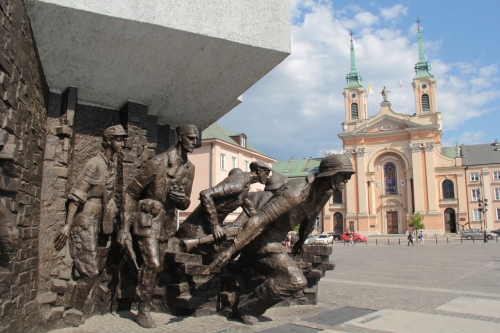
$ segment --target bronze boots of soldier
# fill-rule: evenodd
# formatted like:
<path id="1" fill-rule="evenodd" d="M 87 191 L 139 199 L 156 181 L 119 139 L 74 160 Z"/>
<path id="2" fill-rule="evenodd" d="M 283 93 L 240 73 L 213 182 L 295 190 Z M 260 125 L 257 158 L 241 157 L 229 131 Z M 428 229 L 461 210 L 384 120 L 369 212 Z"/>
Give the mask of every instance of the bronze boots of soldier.
<path id="1" fill-rule="evenodd" d="M 154 286 L 157 270 L 155 269 L 150 269 L 143 267 L 139 275 L 138 284 L 136 290 L 136 294 L 138 302 L 138 311 L 136 321 L 138 325 L 144 328 L 156 328 L 156 325 L 150 314 L 150 307 L 153 294 L 154 290 Z"/>

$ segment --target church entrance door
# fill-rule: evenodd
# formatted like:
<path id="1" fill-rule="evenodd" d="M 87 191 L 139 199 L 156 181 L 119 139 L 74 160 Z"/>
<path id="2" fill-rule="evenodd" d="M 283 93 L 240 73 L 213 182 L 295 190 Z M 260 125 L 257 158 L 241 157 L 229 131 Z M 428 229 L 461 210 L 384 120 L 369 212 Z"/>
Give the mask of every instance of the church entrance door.
<path id="1" fill-rule="evenodd" d="M 398 215 L 397 211 L 388 211 L 387 213 L 386 211 L 387 229 L 387 233 L 390 234 L 397 234 L 399 233 L 398 228 Z"/>
<path id="2" fill-rule="evenodd" d="M 456 227 L 456 215 L 454 209 L 450 208 L 448 208 L 444 211 L 445 225 L 445 229 L 446 233 L 455 233 L 457 232 Z"/>
<path id="3" fill-rule="evenodd" d="M 338 212 L 334 214 L 334 231 L 340 234 L 342 234 L 344 230 L 344 221 L 343 217 L 341 213 Z"/>

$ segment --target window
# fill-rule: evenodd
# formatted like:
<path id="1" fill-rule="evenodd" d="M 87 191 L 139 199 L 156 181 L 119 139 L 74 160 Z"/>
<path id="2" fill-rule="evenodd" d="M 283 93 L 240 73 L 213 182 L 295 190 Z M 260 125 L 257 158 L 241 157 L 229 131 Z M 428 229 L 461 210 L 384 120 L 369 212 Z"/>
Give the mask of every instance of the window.
<path id="1" fill-rule="evenodd" d="M 351 106 L 351 119 L 353 120 L 357 120 L 358 118 L 358 104 L 356 103 L 352 103 Z"/>
<path id="2" fill-rule="evenodd" d="M 447 179 L 443 181 L 442 186 L 443 195 L 443 199 L 454 199 L 454 185 L 453 181 Z"/>
<path id="3" fill-rule="evenodd" d="M 495 200 L 500 200 L 500 188 L 495 188 Z"/>
<path id="4" fill-rule="evenodd" d="M 422 105 L 422 109 L 424 113 L 426 113 L 430 112 L 430 106 L 429 95 L 427 94 L 423 94 L 421 98 Z"/>
<path id="5" fill-rule="evenodd" d="M 303 167 L 302 172 L 305 172 L 309 170 L 309 168 L 304 168 Z"/>
<path id="6" fill-rule="evenodd" d="M 220 169 L 222 170 L 226 170 L 226 155 L 221 153 L 220 156 Z"/>
<path id="7" fill-rule="evenodd" d="M 474 172 L 470 174 L 470 178 L 471 182 L 474 182 L 479 181 L 479 176 L 477 172 Z"/>
<path id="8" fill-rule="evenodd" d="M 496 211 L 496 217 L 497 215 L 496 219 L 499 220 L 500 220 L 500 208 L 497 208 Z"/>
<path id="9" fill-rule="evenodd" d="M 320 226 L 320 220 L 319 216 L 317 217 L 316 218 L 316 219 L 314 227 L 317 228 Z"/>
<path id="10" fill-rule="evenodd" d="M 314 171 L 319 171 L 319 166 L 315 167 L 311 170 Z"/>
<path id="11" fill-rule="evenodd" d="M 249 170 L 249 161 L 245 161 L 245 172 L 248 172 Z"/>
<path id="12" fill-rule="evenodd" d="M 244 147 L 245 149 L 246 145 L 246 139 L 242 137 L 241 136 L 240 144 L 241 142 L 241 147 Z"/>
<path id="13" fill-rule="evenodd" d="M 478 201 L 479 199 L 480 193 L 478 189 L 475 189 L 471 190 L 472 197 L 472 201 Z"/>
<path id="14" fill-rule="evenodd" d="M 334 192 L 333 195 L 333 203 L 336 204 L 340 204 L 344 203 L 342 201 L 342 192 Z"/>
<path id="15" fill-rule="evenodd" d="M 396 194 L 398 193 L 397 186 L 397 171 L 396 166 L 394 163 L 390 162 L 384 165 L 385 183 L 385 193 L 388 194 Z"/>
<path id="16" fill-rule="evenodd" d="M 237 166 L 237 159 L 236 157 L 232 157 L 232 168 L 236 168 Z"/>
<path id="17" fill-rule="evenodd" d="M 493 174 L 493 179 L 496 180 L 500 180 L 500 171 L 494 171 Z"/>
<path id="18" fill-rule="evenodd" d="M 290 171 L 290 169 L 286 169 L 285 171 L 284 169 L 284 173 L 289 173 Z"/>
<path id="19" fill-rule="evenodd" d="M 479 209 L 473 209 L 473 221 L 480 221 L 481 219 L 481 211 L 480 213 Z"/>

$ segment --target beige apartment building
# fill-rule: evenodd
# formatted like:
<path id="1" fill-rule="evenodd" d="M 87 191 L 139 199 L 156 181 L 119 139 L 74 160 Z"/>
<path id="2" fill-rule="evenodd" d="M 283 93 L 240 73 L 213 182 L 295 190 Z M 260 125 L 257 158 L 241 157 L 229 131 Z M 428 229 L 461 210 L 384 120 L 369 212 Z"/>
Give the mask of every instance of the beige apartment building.
<path id="1" fill-rule="evenodd" d="M 191 204 L 187 210 L 180 212 L 180 221 L 184 221 L 187 216 L 194 210 L 199 203 L 199 193 L 204 190 L 216 185 L 228 176 L 229 171 L 234 168 L 239 168 L 244 171 L 250 171 L 249 164 L 255 161 L 260 161 L 270 166 L 277 160 L 267 156 L 248 142 L 247 137 L 244 133 L 234 134 L 218 123 L 214 123 L 202 132 L 202 144 L 200 148 L 195 149 L 193 153 L 189 155 L 189 159 L 195 166 L 195 177 L 192 190 L 191 199 Z M 242 210 L 239 208 L 226 217 L 226 222 L 232 222 L 238 217 Z M 257 183 L 251 185 L 251 191 L 260 191 L 264 189 L 264 185 Z"/>

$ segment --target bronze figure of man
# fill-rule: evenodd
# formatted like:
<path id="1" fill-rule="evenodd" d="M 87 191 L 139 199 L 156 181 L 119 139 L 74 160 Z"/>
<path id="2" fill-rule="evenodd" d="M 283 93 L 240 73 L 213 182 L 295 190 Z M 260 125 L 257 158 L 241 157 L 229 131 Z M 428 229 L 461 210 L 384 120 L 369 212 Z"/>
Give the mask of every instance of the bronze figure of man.
<path id="1" fill-rule="evenodd" d="M 201 238 L 206 235 L 213 234 L 216 246 L 221 244 L 226 240 L 226 235 L 221 226 L 228 214 L 240 207 L 242 207 L 247 216 L 253 216 L 256 212 L 254 206 L 247 196 L 251 184 L 258 182 L 265 184 L 269 175 L 271 168 L 262 162 L 252 162 L 250 165 L 250 172 L 233 173 L 215 186 L 200 192 L 200 200 L 201 202 L 182 224 L 177 233 L 177 237 L 181 239 Z"/>
<path id="2" fill-rule="evenodd" d="M 132 241 L 130 230 L 131 226 L 134 239 L 138 244 L 141 253 L 142 265 L 139 273 L 136 294 L 138 302 L 138 312 L 136 320 L 139 325 L 146 328 L 152 328 L 156 326 L 150 315 L 150 305 L 154 289 L 157 274 L 161 266 L 159 248 L 159 240 L 164 241 L 175 234 L 177 227 L 177 209 L 184 210 L 190 206 L 190 198 L 195 172 L 195 168 L 186 155 L 194 150 L 196 141 L 199 136 L 197 128 L 193 125 L 183 125 L 176 128 L 178 143 L 170 148 L 165 152 L 158 155 L 147 162 L 143 172 L 138 175 L 128 185 L 123 198 L 123 206 L 122 228 L 118 234 L 118 242 L 123 246 Z"/>
<path id="3" fill-rule="evenodd" d="M 334 192 L 343 191 L 345 185 L 354 172 L 350 161 L 346 155 L 333 154 L 326 157 L 321 161 L 318 173 L 292 180 L 282 185 L 260 210 L 245 223 L 240 233 L 235 237 L 233 245 L 225 250 L 218 253 L 210 268 L 219 268 L 229 261 L 236 252 L 243 249 L 242 258 L 246 264 L 251 265 L 257 270 L 266 276 L 266 280 L 258 286 L 246 297 L 239 298 L 238 312 L 243 322 L 247 324 L 258 324 L 257 316 L 261 315 L 269 308 L 307 286 L 307 281 L 301 270 L 287 253 L 286 249 L 280 242 L 285 239 L 288 232 L 300 223 L 299 238 L 291 251 L 295 254 L 302 254 L 302 245 L 314 226 L 314 222 L 322 209 Z"/>
<path id="4" fill-rule="evenodd" d="M 100 273 L 104 269 L 105 261 L 108 255 L 110 247 L 110 236 L 113 232 L 118 210 L 114 199 L 115 193 L 116 165 L 116 154 L 121 151 L 123 144 L 123 138 L 128 136 L 121 125 L 116 125 L 106 129 L 103 133 L 102 145 L 105 151 L 98 154 L 87 162 L 74 184 L 68 196 L 66 223 L 55 240 L 55 249 L 60 250 L 66 243 L 69 235 L 70 239 L 70 251 L 73 261 L 73 275 L 78 284 L 78 290 L 75 308 L 82 310 L 86 300 Z M 99 261 L 99 257 L 105 259 Z"/>

